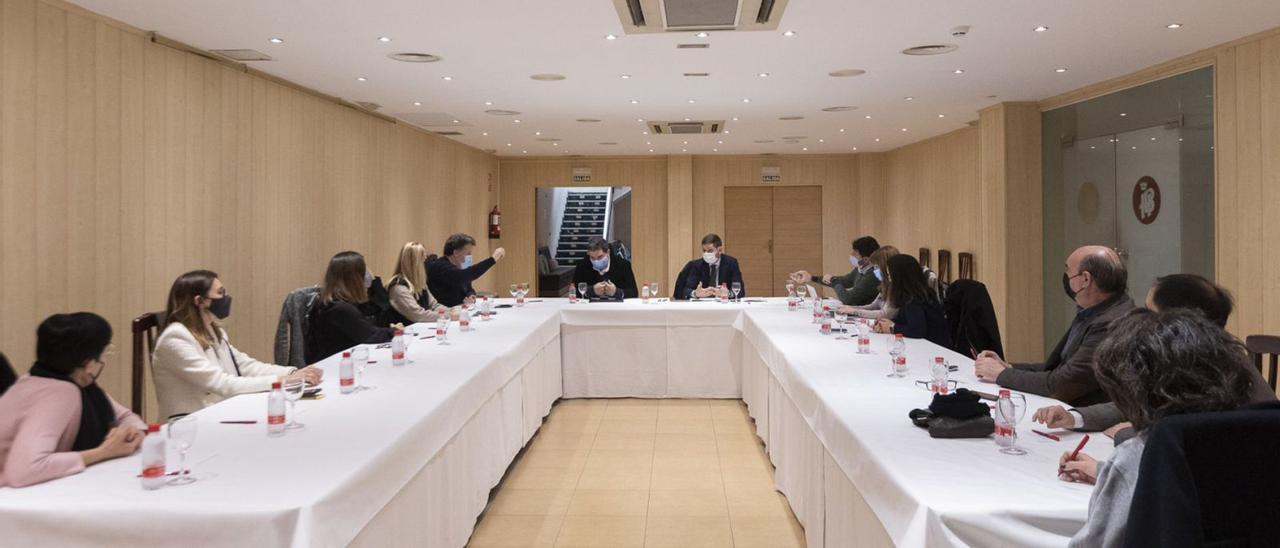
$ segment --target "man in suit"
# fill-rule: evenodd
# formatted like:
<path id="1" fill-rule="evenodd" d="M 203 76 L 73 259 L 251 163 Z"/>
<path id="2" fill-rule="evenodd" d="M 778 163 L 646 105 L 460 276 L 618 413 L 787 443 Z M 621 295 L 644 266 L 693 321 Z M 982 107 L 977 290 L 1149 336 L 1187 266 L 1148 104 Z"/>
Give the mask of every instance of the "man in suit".
<path id="1" fill-rule="evenodd" d="M 742 297 L 747 294 L 737 259 L 723 253 L 723 241 L 716 233 L 705 235 L 701 242 L 703 256 L 686 264 L 676 282 L 674 298 L 681 300 L 714 297 L 722 284 L 731 288 L 733 283 L 740 283 L 741 290 L 737 296 Z"/>
<path id="2" fill-rule="evenodd" d="M 1054 398 L 1075 406 L 1091 405 L 1110 401 L 1098 383 L 1094 369 L 1094 355 L 1098 345 L 1110 334 L 1110 323 L 1135 307 L 1127 292 L 1127 269 L 1115 251 L 1105 246 L 1084 246 L 1074 251 L 1067 259 L 1062 279 L 1065 293 L 1079 308 L 1068 331 L 1043 363 L 1010 365 L 994 352 L 985 351 L 978 355 L 975 365 L 975 373 L 982 381 L 998 383 L 1002 387 Z"/>
<path id="3" fill-rule="evenodd" d="M 637 286 L 630 261 L 612 252 L 611 247 L 603 238 L 596 237 L 589 240 L 587 255 L 575 266 L 573 284 L 586 283 L 588 287 L 587 297 L 591 299 L 620 301 L 628 297 L 635 298 L 638 294 Z"/>

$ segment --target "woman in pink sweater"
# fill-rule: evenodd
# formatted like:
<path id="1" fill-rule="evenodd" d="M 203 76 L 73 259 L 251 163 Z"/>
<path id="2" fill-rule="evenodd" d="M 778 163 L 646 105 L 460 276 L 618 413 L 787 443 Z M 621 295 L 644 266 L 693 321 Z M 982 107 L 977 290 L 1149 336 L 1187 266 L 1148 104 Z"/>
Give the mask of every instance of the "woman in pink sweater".
<path id="1" fill-rule="evenodd" d="M 139 417 L 110 398 L 96 383 L 110 353 L 111 328 L 104 318 L 92 313 L 55 314 L 42 322 L 37 331 L 37 359 L 29 374 L 21 378 L 0 397 L 0 486 L 23 487 L 74 474 L 95 463 L 133 454 L 141 443 L 145 425 Z"/>

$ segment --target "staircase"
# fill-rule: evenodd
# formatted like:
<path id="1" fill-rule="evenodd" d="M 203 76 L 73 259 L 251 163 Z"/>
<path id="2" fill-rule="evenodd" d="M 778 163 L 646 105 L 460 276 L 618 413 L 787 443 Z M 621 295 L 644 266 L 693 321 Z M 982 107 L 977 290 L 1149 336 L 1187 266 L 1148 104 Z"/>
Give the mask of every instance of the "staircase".
<path id="1" fill-rule="evenodd" d="M 607 212 L 609 196 L 609 192 L 570 191 L 567 197 L 555 257 L 558 263 L 564 265 L 574 265 L 585 254 L 589 240 L 594 237 L 606 237 Z"/>

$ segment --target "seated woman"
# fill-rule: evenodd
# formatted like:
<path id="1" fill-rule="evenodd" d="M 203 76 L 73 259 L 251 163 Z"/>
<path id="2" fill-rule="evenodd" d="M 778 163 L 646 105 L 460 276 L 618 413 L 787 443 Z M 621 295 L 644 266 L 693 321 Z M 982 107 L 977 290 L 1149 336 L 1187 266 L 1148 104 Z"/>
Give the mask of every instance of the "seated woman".
<path id="1" fill-rule="evenodd" d="M 1095 358 L 1095 369 L 1101 387 L 1133 425 L 1136 436 L 1117 447 L 1109 460 L 1100 463 L 1085 453 L 1078 454 L 1074 460 L 1068 451 L 1060 459 L 1060 475 L 1065 481 L 1095 483 L 1086 524 L 1070 541 L 1070 546 L 1116 546 L 1125 544 L 1125 527 L 1149 427 L 1161 418 L 1173 415 L 1230 410 L 1249 402 L 1249 356 L 1241 342 L 1196 311 L 1175 308 L 1156 312 L 1145 309 L 1135 309 L 1112 324 L 1110 335 L 1098 348 Z"/>
<path id="2" fill-rule="evenodd" d="M 133 454 L 141 444 L 146 426 L 139 417 L 110 398 L 96 382 L 111 354 L 112 329 L 105 319 L 92 312 L 51 315 L 37 329 L 36 361 L 29 374 L 18 379 L 0 399 L 0 486 L 23 487 L 75 474 L 96 463 Z"/>
<path id="3" fill-rule="evenodd" d="M 884 281 L 888 304 L 898 310 L 892 319 L 880 319 L 874 329 L 880 333 L 899 333 L 911 338 L 923 338 L 945 348 L 950 348 L 949 327 L 943 310 L 934 293 L 930 289 L 921 266 L 915 258 L 909 255 L 899 254 L 888 259 L 886 263 L 888 276 Z"/>
<path id="4" fill-rule="evenodd" d="M 840 311 L 850 316 L 877 320 L 893 318 L 897 312 L 896 307 L 888 305 L 882 285 L 875 299 L 870 303 L 863 305 L 844 305 L 840 307 Z M 878 282 L 882 282 L 887 268 L 888 259 L 899 254 L 898 248 L 887 245 L 881 247 L 870 255 L 869 260 L 872 266 L 871 272 Z"/>
<path id="5" fill-rule="evenodd" d="M 343 350 L 361 344 L 370 343 L 374 344 L 389 342 L 393 336 L 393 331 L 388 327 L 375 325 L 357 308 L 369 300 L 365 283 L 366 265 L 363 255 L 353 251 L 344 251 L 334 256 L 328 265 L 317 303 L 308 314 L 308 328 L 305 340 L 305 355 L 307 363 L 314 363 Z"/>
<path id="6" fill-rule="evenodd" d="M 311 366 L 300 370 L 261 362 L 233 347 L 219 322 L 229 317 L 232 300 L 216 273 L 206 270 L 196 270 L 181 275 L 173 283 L 167 300 L 165 326 L 157 342 L 152 363 L 152 373 L 155 384 L 160 418 L 188 414 L 236 395 L 270 390 L 272 382 L 283 379 L 303 378 L 310 384 L 318 384 L 322 371 Z"/>
<path id="7" fill-rule="evenodd" d="M 427 288 L 425 264 L 426 248 L 418 242 L 410 242 L 403 245 L 389 285 L 390 309 L 388 316 L 389 323 L 431 322 L 436 320 L 441 313 L 445 313 L 445 307 L 438 303 Z"/>

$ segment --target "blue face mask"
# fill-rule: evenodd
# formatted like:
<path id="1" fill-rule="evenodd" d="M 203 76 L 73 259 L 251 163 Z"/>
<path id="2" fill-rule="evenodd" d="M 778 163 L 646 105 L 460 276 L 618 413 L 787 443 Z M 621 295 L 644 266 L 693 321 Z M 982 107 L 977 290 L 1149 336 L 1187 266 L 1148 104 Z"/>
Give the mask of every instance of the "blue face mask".
<path id="1" fill-rule="evenodd" d="M 856 269 L 859 265 L 859 261 L 854 256 L 850 255 L 849 260 L 851 264 Z"/>
<path id="2" fill-rule="evenodd" d="M 461 268 L 465 269 L 470 268 L 473 264 L 473 258 L 471 254 L 464 256 Z"/>
<path id="3" fill-rule="evenodd" d="M 883 281 L 882 273 L 880 269 L 878 267 L 874 267 L 873 269 L 873 273 L 875 277 L 878 281 Z"/>
<path id="4" fill-rule="evenodd" d="M 591 263 L 594 269 L 599 272 L 606 270 L 609 264 L 609 260 L 607 256 L 599 259 L 592 259 Z"/>

